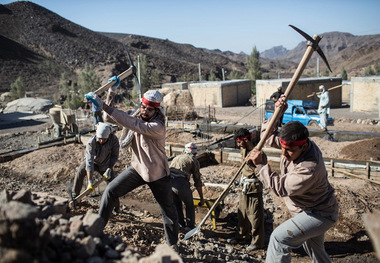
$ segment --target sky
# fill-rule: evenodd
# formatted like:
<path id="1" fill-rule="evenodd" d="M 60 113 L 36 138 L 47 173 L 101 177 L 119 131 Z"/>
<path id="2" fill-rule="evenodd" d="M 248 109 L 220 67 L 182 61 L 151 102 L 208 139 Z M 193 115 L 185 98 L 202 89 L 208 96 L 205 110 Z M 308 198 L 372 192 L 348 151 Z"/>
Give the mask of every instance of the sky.
<path id="1" fill-rule="evenodd" d="M 250 54 L 255 46 L 259 52 L 281 45 L 288 49 L 294 49 L 304 38 L 287 25 L 292 24 L 312 36 L 317 34 L 323 37 L 323 33 L 336 31 L 350 33 L 354 35 L 365 35 L 380 34 L 380 0 L 321 0 L 317 1 L 295 0 L 169 0 L 32 0 L 32 2 L 44 7 L 70 21 L 94 31 L 132 34 L 164 39 L 183 44 L 190 44 L 198 48 L 216 49 L 238 53 L 243 52 Z M 0 0 L 0 4 L 7 4 L 15 1 Z"/>

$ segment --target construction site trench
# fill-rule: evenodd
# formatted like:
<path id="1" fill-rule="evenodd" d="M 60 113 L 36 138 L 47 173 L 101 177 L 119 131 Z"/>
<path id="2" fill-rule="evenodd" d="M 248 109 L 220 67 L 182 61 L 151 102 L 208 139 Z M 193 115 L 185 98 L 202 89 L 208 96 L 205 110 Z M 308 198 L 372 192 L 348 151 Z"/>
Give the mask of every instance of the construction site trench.
<path id="1" fill-rule="evenodd" d="M 0 130 L 1 156 L 13 156 L 0 160 L 1 215 L 0 250 L 4 262 L 17 262 L 21 259 L 29 260 L 38 258 L 41 262 L 163 262 L 169 258 L 164 253 L 169 253 L 170 262 L 265 262 L 265 249 L 247 252 L 244 245 L 229 245 L 227 239 L 233 237 L 237 223 L 238 187 L 232 187 L 218 211 L 214 229 L 212 218 L 207 220 L 200 233 L 188 240 L 182 240 L 185 233 L 181 232 L 177 252 L 163 245 L 165 243 L 160 210 L 148 187 L 143 186 L 121 198 L 122 213 L 114 213 L 101 236 L 97 238 L 91 237 L 92 215 L 98 212 L 100 198 L 106 184 L 102 184 L 75 209 L 67 209 L 68 196 L 66 182 L 73 179 L 76 169 L 83 159 L 85 146 L 80 140 L 85 140 L 88 131 L 93 129 L 91 116 L 78 112 L 76 117 L 79 131 L 84 131 L 81 138 L 77 136 L 57 139 L 54 133 L 54 126 L 49 118 L 41 120 L 37 125 L 22 125 Z M 339 204 L 339 222 L 327 232 L 325 247 L 334 262 L 379 262 L 363 220 L 365 214 L 378 212 L 380 208 L 380 178 L 378 173 L 380 137 L 372 135 L 380 132 L 380 126 L 337 116 L 336 125 L 330 129 L 337 132 L 347 131 L 373 134 L 368 138 L 357 140 L 335 142 L 317 132 L 312 133 L 311 139 L 317 143 L 323 153 L 327 166 L 333 161 L 337 169 L 334 173 L 329 169 L 329 179 L 334 188 Z M 252 107 L 219 111 L 211 121 L 208 113 L 191 122 L 206 125 L 202 130 L 191 129 L 179 121 L 168 123 L 166 140 L 168 157 L 180 153 L 185 143 L 194 142 L 200 147 L 199 155 L 205 197 L 211 201 L 216 199 L 230 181 L 239 167 L 239 152 L 232 139 L 233 133 L 226 128 L 223 133 L 211 131 L 211 125 L 259 128 L 260 116 L 251 113 Z M 290 217 L 283 202 L 269 190 L 264 190 L 266 245 L 273 229 Z M 118 174 L 129 165 L 131 153 L 126 149 L 122 149 L 115 170 Z M 291 252 L 295 262 L 310 262 L 309 258 L 301 248 Z M 206 207 L 196 207 L 196 223 L 200 222 L 208 211 Z M 277 170 L 279 153 L 269 153 L 271 165 Z M 370 179 L 368 179 L 368 169 L 365 164 L 370 162 Z M 44 142 L 53 140 L 55 144 L 45 146 Z M 35 242 L 24 243 L 25 237 Z M 354 168 L 343 164 L 357 164 Z M 19 216 L 24 209 L 30 211 Z M 28 235 L 19 233 L 27 231 Z M 120 130 L 115 135 L 120 136 Z M 26 205 L 20 206 L 20 201 Z M 354 177 L 347 174 L 359 175 Z"/>

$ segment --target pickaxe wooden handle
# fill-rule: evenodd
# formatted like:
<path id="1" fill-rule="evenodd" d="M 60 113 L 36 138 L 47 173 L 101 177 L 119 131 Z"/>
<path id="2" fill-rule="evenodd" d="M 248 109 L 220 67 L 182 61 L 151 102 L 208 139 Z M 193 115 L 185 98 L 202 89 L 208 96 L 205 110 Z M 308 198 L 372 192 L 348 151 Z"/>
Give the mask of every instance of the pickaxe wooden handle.
<path id="1" fill-rule="evenodd" d="M 330 91 L 338 88 L 343 86 L 343 84 L 341 84 L 336 86 L 335 86 L 328 89 L 326 90 L 329 91 Z M 313 97 L 315 95 L 321 94 L 321 92 L 316 92 L 318 93 L 315 93 L 307 95 L 307 97 Z"/>
<path id="2" fill-rule="evenodd" d="M 75 198 L 71 198 L 73 199 L 69 202 L 69 206 L 70 208 L 75 207 L 76 203 L 78 202 L 84 197 L 91 193 L 98 185 L 104 181 L 109 180 L 110 180 L 110 169 L 109 167 L 103 175 L 102 178 L 97 181 L 93 184 L 93 189 L 88 188 L 80 194 Z"/>
<path id="3" fill-rule="evenodd" d="M 136 68 L 133 66 L 129 66 L 131 67 L 117 76 L 120 80 L 120 81 L 126 78 L 131 75 L 136 73 Z M 103 92 L 107 90 L 111 87 L 117 82 L 115 81 L 111 81 L 99 88 L 95 91 L 93 92 L 98 95 L 99 95 Z"/>
<path id="4" fill-rule="evenodd" d="M 298 81 L 303 71 L 310 59 L 314 51 L 319 50 L 318 52 L 323 57 L 325 62 L 328 63 L 320 49 L 319 49 L 318 44 L 321 39 L 318 35 L 314 35 L 313 38 L 309 37 L 307 34 L 295 27 L 290 25 L 293 28 L 302 35 L 308 39 L 308 47 L 288 86 L 284 92 L 286 102 L 295 85 Z M 197 227 L 191 230 L 184 235 L 184 240 L 188 239 L 196 234 L 201 231 L 201 227 L 205 222 L 220 201 L 225 195 L 229 190 L 229 189 L 238 176 L 245 165 L 247 161 L 244 161 L 227 186 L 215 202 L 206 215 Z M 269 135 L 272 131 L 274 125 L 280 117 L 281 108 L 276 108 L 274 113 L 269 122 L 267 129 L 261 137 L 259 142 L 255 148 L 260 151 L 263 147 Z"/>

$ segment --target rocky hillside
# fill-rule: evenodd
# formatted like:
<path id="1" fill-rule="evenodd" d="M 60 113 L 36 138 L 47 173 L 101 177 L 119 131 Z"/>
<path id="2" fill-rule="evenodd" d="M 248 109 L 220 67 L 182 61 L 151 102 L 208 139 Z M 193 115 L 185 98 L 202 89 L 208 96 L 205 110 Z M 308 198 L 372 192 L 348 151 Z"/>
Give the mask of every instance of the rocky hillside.
<path id="1" fill-rule="evenodd" d="M 161 83 L 152 83 L 156 86 L 166 82 L 198 80 L 198 64 L 201 64 L 203 80 L 207 79 L 211 70 L 217 77 L 222 78 L 222 68 L 228 73 L 234 71 L 243 76 L 246 72 L 244 65 L 246 54 L 237 54 L 229 51 L 211 50 L 195 47 L 189 44 L 179 44 L 166 40 L 135 35 L 94 32 L 72 22 L 34 3 L 25 1 L 17 1 L 0 7 L 0 93 L 9 91 L 10 85 L 18 76 L 22 76 L 27 86 L 27 90 L 34 96 L 49 98 L 58 91 L 60 75 L 64 72 L 70 80 L 76 82 L 78 71 L 87 63 L 93 65 L 103 84 L 110 76 L 120 73 L 129 67 L 125 49 L 126 44 L 135 62 L 138 55 L 146 55 L 148 62 L 148 70 L 151 76 L 158 75 Z M 342 66 L 347 70 L 349 77 L 362 74 L 367 66 L 371 65 L 380 60 L 380 35 L 356 36 L 347 33 L 331 32 L 323 34 L 320 44 L 333 70 L 332 76 L 339 76 Z M 265 53 L 270 54 L 261 60 L 264 76 L 270 78 L 277 78 L 280 71 L 283 78 L 291 77 L 305 50 L 305 42 L 301 42 L 294 50 L 286 51 L 282 47 Z M 316 56 L 314 55 L 304 76 L 315 74 Z M 324 72 L 324 65 L 321 61 L 321 72 Z"/>

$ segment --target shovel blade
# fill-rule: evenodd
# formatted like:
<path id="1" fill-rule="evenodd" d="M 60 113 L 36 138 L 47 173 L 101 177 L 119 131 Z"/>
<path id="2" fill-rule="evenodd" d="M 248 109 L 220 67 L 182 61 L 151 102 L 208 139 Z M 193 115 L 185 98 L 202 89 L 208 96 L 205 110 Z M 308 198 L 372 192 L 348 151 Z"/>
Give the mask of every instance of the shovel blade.
<path id="1" fill-rule="evenodd" d="M 183 239 L 184 240 L 186 240 L 190 238 L 200 232 L 202 230 L 198 227 L 196 227 L 194 228 L 185 234 L 185 235 Z"/>

